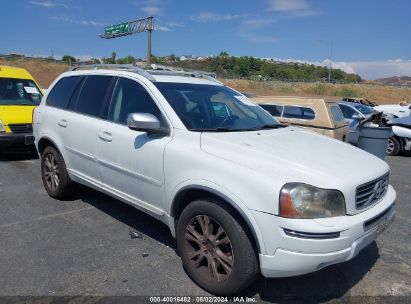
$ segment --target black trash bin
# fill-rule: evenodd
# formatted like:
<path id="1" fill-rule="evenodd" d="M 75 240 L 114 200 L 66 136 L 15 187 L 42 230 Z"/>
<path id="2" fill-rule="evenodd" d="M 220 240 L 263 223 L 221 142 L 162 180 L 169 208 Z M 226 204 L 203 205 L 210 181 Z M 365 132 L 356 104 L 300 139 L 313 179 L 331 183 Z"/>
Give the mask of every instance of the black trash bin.
<path id="1" fill-rule="evenodd" d="M 385 158 L 388 138 L 389 138 L 393 135 L 391 127 L 369 127 L 361 126 L 360 129 L 358 143 L 358 147 L 384 160 Z"/>

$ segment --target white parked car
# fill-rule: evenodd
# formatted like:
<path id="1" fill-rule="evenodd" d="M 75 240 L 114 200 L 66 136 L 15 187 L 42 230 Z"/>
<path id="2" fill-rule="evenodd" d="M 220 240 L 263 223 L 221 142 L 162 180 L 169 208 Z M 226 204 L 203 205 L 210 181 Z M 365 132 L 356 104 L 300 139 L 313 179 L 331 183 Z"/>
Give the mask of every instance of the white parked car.
<path id="1" fill-rule="evenodd" d="M 383 161 L 366 152 L 339 141 L 294 127 L 286 127 L 280 124 L 269 114 L 240 93 L 212 79 L 204 79 L 198 74 L 172 73 L 110 67 L 104 70 L 91 68 L 63 73 L 51 86 L 34 114 L 34 133 L 38 150 L 41 156 L 41 172 L 44 186 L 50 196 L 59 199 L 69 196 L 76 182 L 95 188 L 148 213 L 167 225 L 177 240 L 178 250 L 185 268 L 192 279 L 204 289 L 217 295 L 236 295 L 255 280 L 260 273 L 266 277 L 289 277 L 316 271 L 330 265 L 350 260 L 375 239 L 394 218 L 396 193 L 389 183 L 389 166 Z"/>
<path id="2" fill-rule="evenodd" d="M 404 152 L 411 152 L 411 116 L 400 118 L 392 118 L 387 121 L 386 125 L 391 127 L 393 132 L 393 136 L 388 139 L 387 150 L 387 155 L 394 156 Z"/>
<path id="3" fill-rule="evenodd" d="M 411 115 L 411 103 L 407 103 L 409 104 L 395 104 L 383 105 L 375 106 L 374 109 L 380 112 L 383 112 L 391 114 L 396 118 L 406 117 Z"/>

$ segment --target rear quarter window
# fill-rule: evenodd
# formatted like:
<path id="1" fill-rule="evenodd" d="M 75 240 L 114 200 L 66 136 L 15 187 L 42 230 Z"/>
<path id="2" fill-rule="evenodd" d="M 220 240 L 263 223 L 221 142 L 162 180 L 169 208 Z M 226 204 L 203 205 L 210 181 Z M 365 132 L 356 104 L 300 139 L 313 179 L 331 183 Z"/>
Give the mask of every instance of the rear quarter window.
<path id="1" fill-rule="evenodd" d="M 65 109 L 67 108 L 71 97 L 73 92 L 80 83 L 83 77 L 75 76 L 70 77 L 65 77 L 59 80 L 55 86 L 53 87 L 48 95 L 46 102 L 47 105 L 58 108 Z"/>
<path id="2" fill-rule="evenodd" d="M 315 118 L 315 113 L 313 109 L 307 107 L 293 106 L 284 106 L 283 117 L 286 118 L 302 119 L 307 120 L 314 120 Z"/>

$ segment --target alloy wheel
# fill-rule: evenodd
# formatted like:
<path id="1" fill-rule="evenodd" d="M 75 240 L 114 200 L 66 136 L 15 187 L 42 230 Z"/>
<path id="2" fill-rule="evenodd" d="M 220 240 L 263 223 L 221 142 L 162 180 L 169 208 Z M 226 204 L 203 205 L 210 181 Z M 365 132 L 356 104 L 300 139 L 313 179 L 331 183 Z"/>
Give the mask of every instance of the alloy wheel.
<path id="1" fill-rule="evenodd" d="M 46 183 L 49 188 L 49 189 L 54 190 L 58 188 L 60 179 L 59 178 L 59 170 L 57 161 L 55 156 L 51 153 L 49 153 L 48 155 L 47 153 L 44 163 L 44 175 Z"/>
<path id="2" fill-rule="evenodd" d="M 234 263 L 234 258 L 232 245 L 229 237 L 223 227 L 216 221 L 212 218 L 206 215 L 198 215 L 192 218 L 186 227 L 185 234 L 185 247 L 188 252 L 187 255 L 191 264 L 197 271 L 201 278 L 212 283 L 219 283 L 225 281 L 230 275 L 233 269 Z"/>
<path id="3" fill-rule="evenodd" d="M 391 154 L 395 148 L 395 145 L 393 141 L 389 138 L 387 144 L 387 151 L 386 149 L 387 154 Z"/>

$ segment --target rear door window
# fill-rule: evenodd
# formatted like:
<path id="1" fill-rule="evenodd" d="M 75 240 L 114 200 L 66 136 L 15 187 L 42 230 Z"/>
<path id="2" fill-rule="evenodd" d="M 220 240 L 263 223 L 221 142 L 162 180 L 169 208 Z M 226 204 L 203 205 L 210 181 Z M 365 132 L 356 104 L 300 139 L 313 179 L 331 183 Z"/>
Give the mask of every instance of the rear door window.
<path id="1" fill-rule="evenodd" d="M 99 118 L 106 119 L 108 114 L 109 100 L 113 88 L 113 80 L 116 78 L 112 76 L 90 75 L 86 79 L 80 91 L 76 102 L 74 108 L 75 111 L 79 113 Z"/>
<path id="2" fill-rule="evenodd" d="M 77 76 L 73 76 L 71 77 L 67 77 L 60 79 L 56 85 L 52 89 L 47 98 L 46 104 L 50 106 L 63 109 L 67 108 L 71 97 L 73 92 L 80 83 L 83 77 Z"/>
<path id="3" fill-rule="evenodd" d="M 293 106 L 284 106 L 283 117 L 286 118 L 291 118 L 309 120 L 314 120 L 315 116 L 315 113 L 313 109 L 307 107 Z"/>

